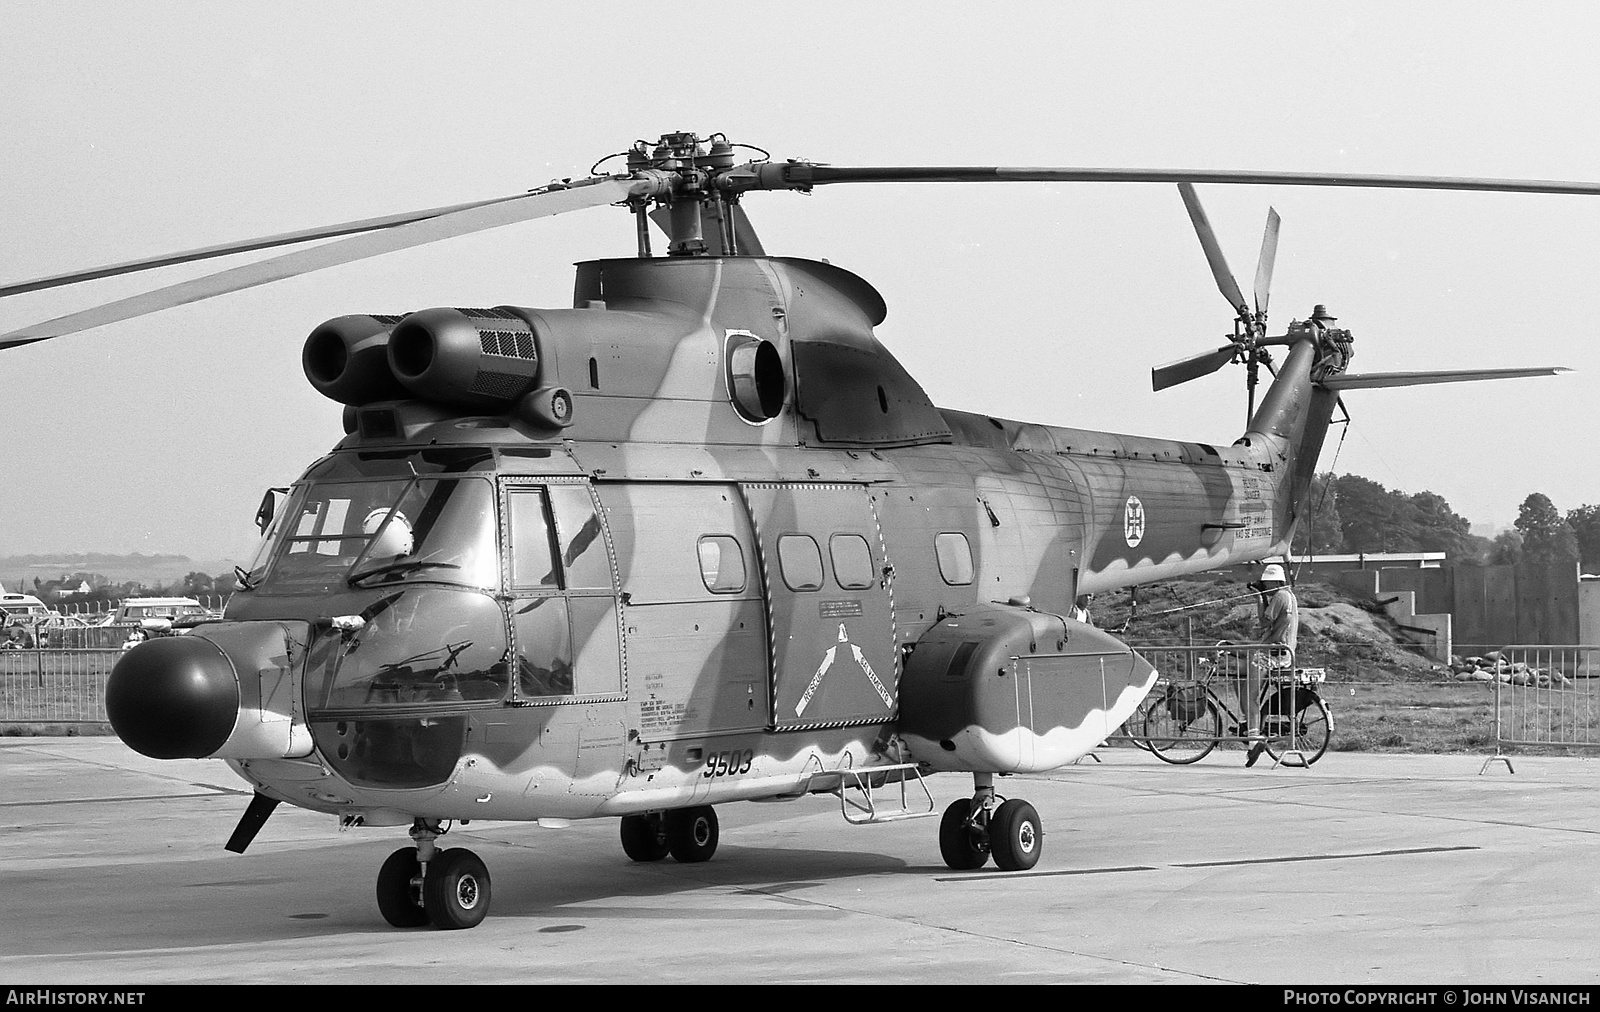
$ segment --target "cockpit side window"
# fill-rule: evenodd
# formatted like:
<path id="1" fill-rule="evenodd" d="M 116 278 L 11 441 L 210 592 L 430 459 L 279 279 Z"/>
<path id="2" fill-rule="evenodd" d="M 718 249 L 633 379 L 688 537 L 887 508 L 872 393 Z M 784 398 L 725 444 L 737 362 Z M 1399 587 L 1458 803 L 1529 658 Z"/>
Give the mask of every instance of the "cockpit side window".
<path id="1" fill-rule="evenodd" d="M 520 487 L 511 489 L 508 497 L 511 538 L 511 583 L 514 588 L 559 588 L 559 568 L 555 562 L 550 522 L 544 491 L 541 487 Z"/>
<path id="2" fill-rule="evenodd" d="M 506 483 L 507 534 L 516 697 L 527 702 L 549 702 L 617 694 L 622 686 L 617 597 L 608 542 L 588 484 L 552 479 L 540 484 Z"/>
<path id="3" fill-rule="evenodd" d="M 554 484 L 548 487 L 548 494 L 556 526 L 558 553 L 566 575 L 565 586 L 569 589 L 597 589 L 609 591 L 613 585 L 613 577 L 599 518 L 588 488 L 578 484 Z"/>

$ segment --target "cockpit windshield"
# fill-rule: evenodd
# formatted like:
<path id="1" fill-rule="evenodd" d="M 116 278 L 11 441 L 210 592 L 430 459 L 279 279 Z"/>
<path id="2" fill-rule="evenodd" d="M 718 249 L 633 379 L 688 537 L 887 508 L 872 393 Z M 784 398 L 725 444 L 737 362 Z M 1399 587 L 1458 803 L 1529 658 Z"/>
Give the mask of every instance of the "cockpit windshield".
<path id="1" fill-rule="evenodd" d="M 487 478 L 413 476 L 368 480 L 312 480 L 296 487 L 285 509 L 277 516 L 247 579 L 252 589 L 270 593 L 324 593 L 347 587 L 375 587 L 407 581 L 441 582 L 491 590 L 499 585 L 493 487 Z"/>

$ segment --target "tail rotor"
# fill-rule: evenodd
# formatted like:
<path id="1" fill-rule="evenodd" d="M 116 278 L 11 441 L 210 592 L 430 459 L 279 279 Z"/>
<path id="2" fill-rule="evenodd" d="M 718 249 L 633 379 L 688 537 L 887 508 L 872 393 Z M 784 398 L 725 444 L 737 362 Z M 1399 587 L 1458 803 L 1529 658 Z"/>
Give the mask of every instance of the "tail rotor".
<path id="1" fill-rule="evenodd" d="M 1229 266 L 1193 185 L 1185 182 L 1178 187 L 1220 292 L 1236 313 L 1233 337 L 1221 347 L 1154 368 L 1152 372 L 1152 386 L 1156 392 L 1209 374 L 1234 361 L 1247 367 L 1247 423 L 1254 413 L 1255 391 L 1261 364 L 1271 370 L 1272 364 L 1266 345 L 1288 343 L 1284 338 L 1268 338 L 1266 323 L 1281 220 L 1275 209 L 1269 208 L 1253 288 L 1253 303 L 1247 302 Z"/>

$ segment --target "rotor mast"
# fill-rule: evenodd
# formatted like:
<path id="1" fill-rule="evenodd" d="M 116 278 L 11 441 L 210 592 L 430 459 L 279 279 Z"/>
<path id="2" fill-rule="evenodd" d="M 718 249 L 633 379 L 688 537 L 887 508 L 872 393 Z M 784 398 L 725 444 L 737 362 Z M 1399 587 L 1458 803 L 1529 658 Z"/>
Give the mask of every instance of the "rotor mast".
<path id="1" fill-rule="evenodd" d="M 726 255 L 739 255 L 741 245 L 734 217 L 740 191 L 720 184 L 722 179 L 734 165 L 734 146 L 719 132 L 704 140 L 691 132 L 666 133 L 654 144 L 638 139 L 627 153 L 628 174 L 635 179 L 648 179 L 656 184 L 648 192 L 629 200 L 637 221 L 639 258 L 651 257 L 647 223 L 652 217 L 669 235 L 668 257 L 703 256 L 716 252 Z M 715 232 L 715 243 L 706 240 L 707 219 Z M 658 213 L 652 215 L 647 208 L 652 200 L 658 204 Z"/>

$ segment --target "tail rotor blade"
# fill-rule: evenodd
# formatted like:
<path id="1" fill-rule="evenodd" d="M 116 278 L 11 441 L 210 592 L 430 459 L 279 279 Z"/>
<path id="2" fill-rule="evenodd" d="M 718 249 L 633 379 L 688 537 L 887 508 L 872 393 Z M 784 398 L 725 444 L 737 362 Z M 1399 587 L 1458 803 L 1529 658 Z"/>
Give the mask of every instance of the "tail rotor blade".
<path id="1" fill-rule="evenodd" d="M 1269 207 L 1258 264 L 1254 288 L 1255 307 L 1258 314 L 1264 316 L 1267 310 L 1278 242 L 1280 218 L 1275 209 Z"/>
<path id="2" fill-rule="evenodd" d="M 461 235 L 465 235 L 523 221 L 626 200 L 634 183 L 627 180 L 605 179 L 584 181 L 449 213 L 343 239 L 126 298 L 0 335 L 0 349 L 69 334 L 318 270 Z"/>
<path id="3" fill-rule="evenodd" d="M 1232 307 L 1241 313 L 1247 311 L 1247 305 L 1227 263 L 1211 226 L 1192 184 L 1185 182 L 1177 185 L 1201 243 L 1219 289 Z"/>
<path id="4" fill-rule="evenodd" d="M 1152 369 L 1152 385 L 1154 391 L 1159 391 L 1215 372 L 1231 361 L 1237 349 L 1235 345 L 1230 344 L 1212 351 L 1192 356 Z"/>

